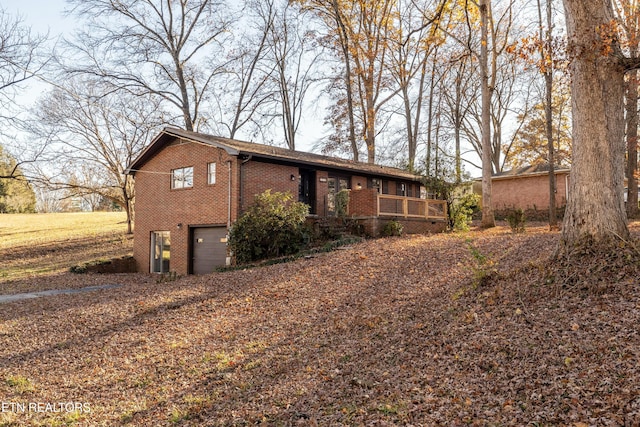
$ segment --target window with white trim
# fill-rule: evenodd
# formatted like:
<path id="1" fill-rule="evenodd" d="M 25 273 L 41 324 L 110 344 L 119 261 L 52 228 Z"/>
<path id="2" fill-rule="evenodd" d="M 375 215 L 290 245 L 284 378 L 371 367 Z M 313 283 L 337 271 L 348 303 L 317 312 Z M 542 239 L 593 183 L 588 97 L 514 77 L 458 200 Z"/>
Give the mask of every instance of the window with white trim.
<path id="1" fill-rule="evenodd" d="M 185 167 L 181 168 L 175 169 L 171 171 L 171 189 L 178 189 L 189 188 L 193 187 L 193 167 Z"/>
<path id="2" fill-rule="evenodd" d="M 208 185 L 212 185 L 216 183 L 216 164 L 215 162 L 213 163 L 208 163 Z"/>

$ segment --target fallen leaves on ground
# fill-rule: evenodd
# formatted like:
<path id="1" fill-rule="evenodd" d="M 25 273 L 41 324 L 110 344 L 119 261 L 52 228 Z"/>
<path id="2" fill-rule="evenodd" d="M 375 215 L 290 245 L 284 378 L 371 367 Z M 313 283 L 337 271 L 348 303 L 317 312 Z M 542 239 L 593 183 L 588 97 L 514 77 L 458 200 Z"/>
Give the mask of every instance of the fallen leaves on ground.
<path id="1" fill-rule="evenodd" d="M 638 425 L 640 421 L 640 339 L 637 326 L 640 322 L 639 276 L 611 276 L 610 285 L 596 292 L 549 281 L 549 256 L 555 249 L 559 235 L 531 226 L 526 234 L 513 235 L 503 226 L 490 231 L 370 240 L 342 250 L 291 263 L 161 282 L 149 275 L 63 275 L 50 277 L 46 287 L 62 288 L 111 283 L 126 285 L 116 289 L 43 298 L 0 305 L 0 394 L 2 402 L 78 402 L 90 405 L 90 412 L 0 412 L 0 425 L 211 425 L 573 425 Z"/>

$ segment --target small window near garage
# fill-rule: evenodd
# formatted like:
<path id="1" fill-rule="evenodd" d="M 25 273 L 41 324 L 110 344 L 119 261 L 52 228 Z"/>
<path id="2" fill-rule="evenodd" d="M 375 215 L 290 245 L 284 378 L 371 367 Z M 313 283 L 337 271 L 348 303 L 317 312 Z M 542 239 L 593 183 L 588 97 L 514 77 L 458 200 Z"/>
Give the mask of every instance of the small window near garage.
<path id="1" fill-rule="evenodd" d="M 208 185 L 212 185 L 216 183 L 216 163 L 208 163 Z"/>
<path id="2" fill-rule="evenodd" d="M 185 167 L 172 170 L 171 175 L 172 180 L 171 189 L 178 189 L 189 188 L 193 187 L 193 167 Z"/>
<path id="3" fill-rule="evenodd" d="M 382 194 L 389 194 L 389 181 L 387 180 L 382 180 Z"/>

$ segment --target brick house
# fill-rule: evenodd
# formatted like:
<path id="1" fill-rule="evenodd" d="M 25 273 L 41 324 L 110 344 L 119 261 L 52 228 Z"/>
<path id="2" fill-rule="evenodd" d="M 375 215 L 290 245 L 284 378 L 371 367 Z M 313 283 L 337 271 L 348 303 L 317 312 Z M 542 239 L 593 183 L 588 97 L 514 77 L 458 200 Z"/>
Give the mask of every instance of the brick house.
<path id="1" fill-rule="evenodd" d="M 446 205 L 444 201 L 426 200 L 420 177 L 399 169 L 367 164 L 264 145 L 228 139 L 166 127 L 127 169 L 127 173 L 135 176 L 136 197 L 135 205 L 134 254 L 138 271 L 162 272 L 175 271 L 181 274 L 201 274 L 209 272 L 217 266 L 229 264 L 226 241 L 228 230 L 241 213 L 252 203 L 254 196 L 267 190 L 292 193 L 309 206 L 312 219 L 335 215 L 334 195 L 342 189 L 350 190 L 349 216 L 361 222 L 368 234 L 377 235 L 381 226 L 391 219 L 402 221 L 408 233 L 437 232 L 446 228 Z"/>
<path id="2" fill-rule="evenodd" d="M 544 219 L 548 218 L 549 198 L 549 164 L 538 164 L 503 172 L 492 176 L 492 203 L 497 215 L 501 216 L 508 210 L 520 208 L 526 212 L 528 218 L 537 218 Z M 555 167 L 556 183 L 556 207 L 560 209 L 564 208 L 567 202 L 568 196 L 569 175 L 570 169 L 563 167 Z"/>

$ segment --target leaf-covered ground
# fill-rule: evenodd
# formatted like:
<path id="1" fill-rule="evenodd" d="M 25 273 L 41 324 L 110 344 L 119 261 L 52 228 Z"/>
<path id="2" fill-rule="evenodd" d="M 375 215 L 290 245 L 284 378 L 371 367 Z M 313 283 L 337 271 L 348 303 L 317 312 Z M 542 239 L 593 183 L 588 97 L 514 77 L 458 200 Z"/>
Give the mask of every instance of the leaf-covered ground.
<path id="1" fill-rule="evenodd" d="M 507 425 L 637 426 L 640 422 L 640 271 L 631 250 L 623 275 L 606 270 L 608 286 L 582 286 L 579 279 L 558 281 L 548 260 L 559 235 L 534 227 L 518 236 L 501 227 L 491 231 L 375 240 L 287 264 L 160 282 L 148 275 L 64 275 L 48 278 L 47 288 L 113 283 L 125 284 L 120 288 L 81 294 L 55 296 L 0 305 L 0 404 L 0 425 L 121 425 L 144 426 L 173 425 L 412 425 L 416 426 Z M 69 413 L 65 405 L 21 412 L 16 404 L 74 402 L 86 405 Z"/>

